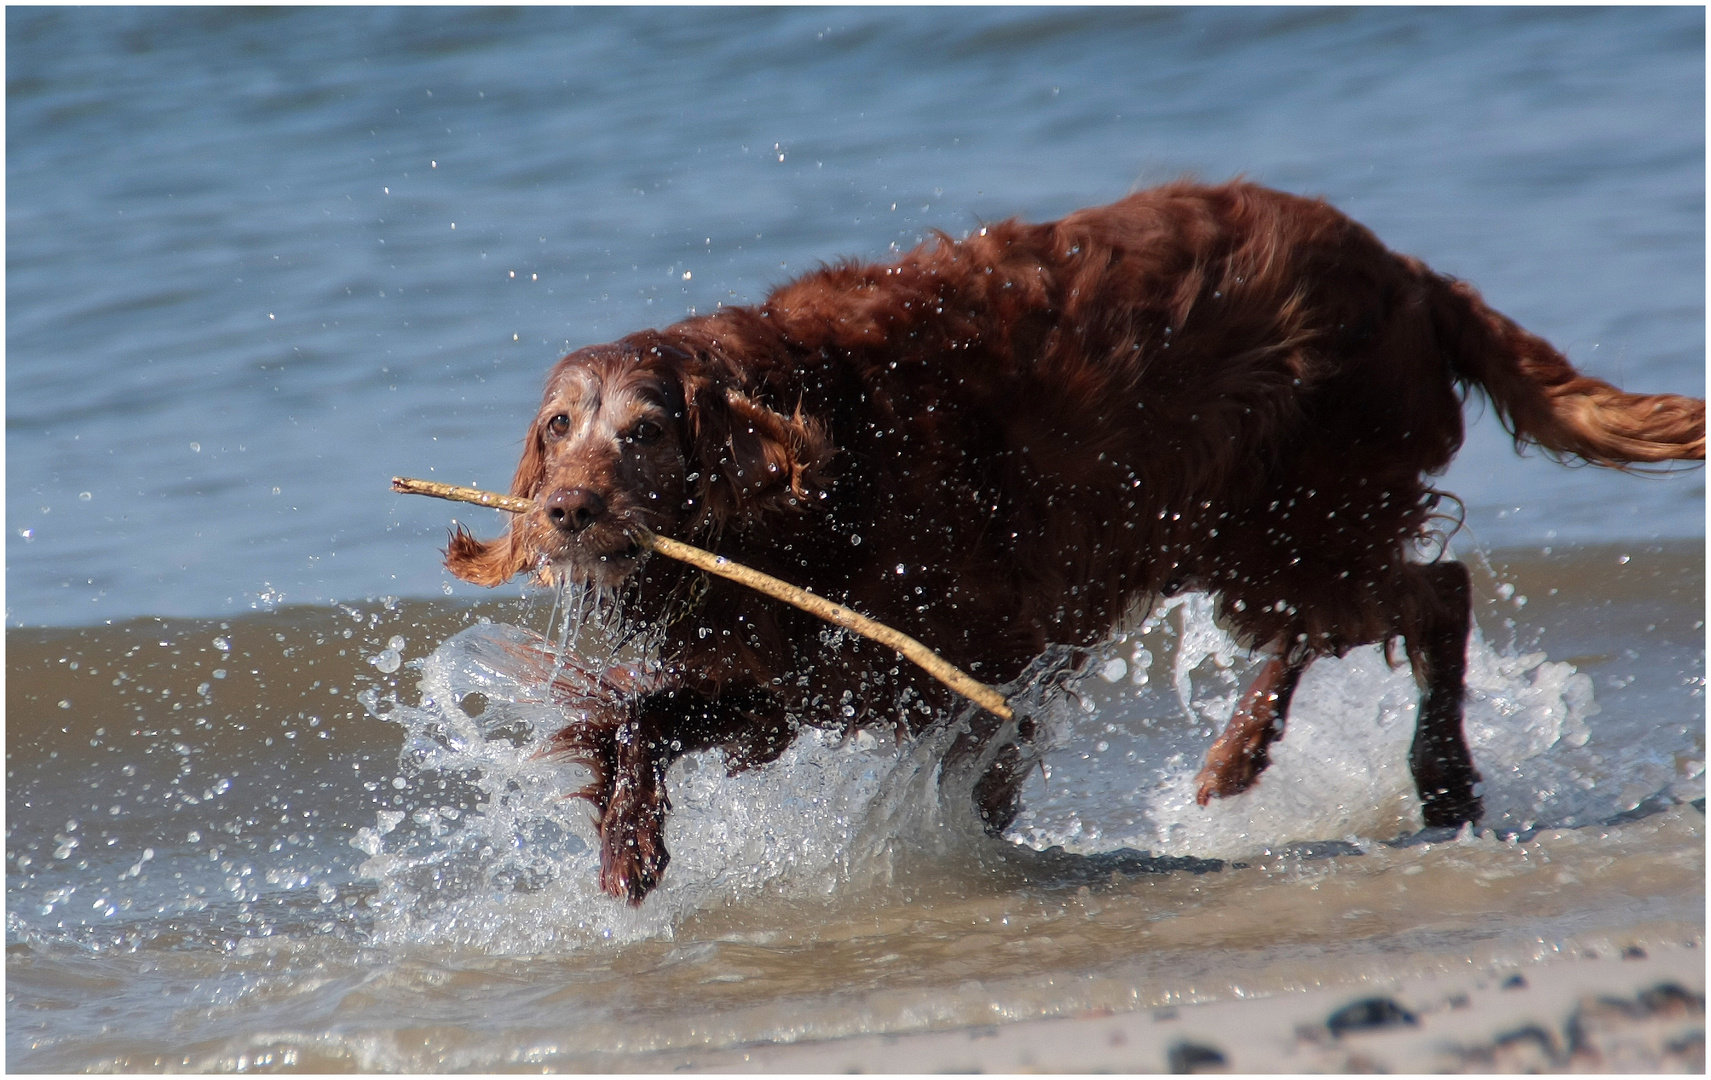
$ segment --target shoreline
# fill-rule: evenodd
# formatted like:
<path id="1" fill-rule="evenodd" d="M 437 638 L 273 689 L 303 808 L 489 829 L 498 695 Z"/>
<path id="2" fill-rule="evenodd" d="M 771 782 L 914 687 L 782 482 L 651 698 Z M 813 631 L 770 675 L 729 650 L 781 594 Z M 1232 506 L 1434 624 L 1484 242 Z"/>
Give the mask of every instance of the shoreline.
<path id="1" fill-rule="evenodd" d="M 769 1044 L 680 1056 L 674 1064 L 633 1062 L 651 1071 L 831 1073 L 1214 1072 L 1247 1073 L 1367 1072 L 1704 1072 L 1705 955 L 1700 941 L 1558 956 L 1522 965 L 1486 965 L 1446 974 L 1359 979 L 1344 986 L 1110 1014 L 1040 1019 L 943 1031 L 866 1035 L 808 1043 Z"/>

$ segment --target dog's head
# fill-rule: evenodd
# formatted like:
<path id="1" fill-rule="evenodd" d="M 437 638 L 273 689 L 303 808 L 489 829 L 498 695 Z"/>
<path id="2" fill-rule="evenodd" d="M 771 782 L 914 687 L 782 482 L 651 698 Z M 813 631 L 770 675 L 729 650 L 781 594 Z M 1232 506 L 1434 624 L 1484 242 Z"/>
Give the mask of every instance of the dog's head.
<path id="1" fill-rule="evenodd" d="M 510 492 L 533 501 L 532 509 L 515 517 L 503 537 L 482 543 L 459 526 L 446 551 L 446 566 L 456 575 L 475 584 L 497 585 L 528 569 L 548 584 L 567 574 L 573 581 L 601 586 L 617 585 L 635 569 L 642 555 L 635 527 L 687 539 L 726 528 L 745 529 L 769 514 L 804 510 L 820 495 L 821 471 L 833 452 L 822 426 L 799 411 L 790 416 L 765 407 L 741 389 L 739 366 L 716 356 L 711 345 L 677 340 L 668 333 L 649 332 L 569 354 L 551 372 L 540 409 L 530 427 Z"/>

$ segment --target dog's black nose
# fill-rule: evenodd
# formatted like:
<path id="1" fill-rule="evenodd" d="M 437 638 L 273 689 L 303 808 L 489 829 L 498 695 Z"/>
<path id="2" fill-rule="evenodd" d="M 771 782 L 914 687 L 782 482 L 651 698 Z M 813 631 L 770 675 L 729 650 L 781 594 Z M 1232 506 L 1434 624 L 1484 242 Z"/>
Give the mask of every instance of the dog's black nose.
<path id="1" fill-rule="evenodd" d="M 586 488 L 559 488 L 546 500 L 545 507 L 546 516 L 558 530 L 568 533 L 579 533 L 595 523 L 606 512 L 606 504 L 598 494 Z"/>

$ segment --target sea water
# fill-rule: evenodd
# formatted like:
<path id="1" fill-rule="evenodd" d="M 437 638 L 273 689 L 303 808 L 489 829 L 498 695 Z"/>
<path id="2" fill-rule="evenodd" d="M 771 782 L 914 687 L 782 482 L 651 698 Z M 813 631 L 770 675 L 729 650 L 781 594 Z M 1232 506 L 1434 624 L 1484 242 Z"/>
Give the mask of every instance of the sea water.
<path id="1" fill-rule="evenodd" d="M 730 777 L 717 754 L 690 754 L 670 770 L 669 871 L 639 909 L 599 892 L 597 847 L 578 768 L 537 754 L 563 715 L 514 664 L 515 645 L 547 640 L 549 606 L 397 603 L 12 635 L 8 714 L 56 721 L 9 734 L 9 1044 L 17 1067 L 408 1069 L 666 1065 L 753 1042 L 963 1025 L 1356 981 L 1365 973 L 1519 963 L 1554 951 L 1696 941 L 1703 900 L 1702 570 L 1698 549 L 1632 547 L 1518 561 L 1479 575 L 1482 630 L 1470 647 L 1468 730 L 1484 779 L 1488 830 L 1415 839 L 1419 816 L 1405 764 L 1415 704 L 1411 678 L 1373 647 L 1313 665 L 1271 768 L 1249 794 L 1197 807 L 1191 777 L 1250 666 L 1193 599 L 1166 602 L 1109 645 L 1044 715 L 1050 748 L 1026 785 L 1027 809 L 1004 841 L 985 838 L 966 801 L 942 796 L 939 771 L 950 728 L 913 741 L 807 732 L 777 762 Z M 1525 594 L 1529 629 L 1509 617 Z"/>
<path id="2" fill-rule="evenodd" d="M 13 1069 L 672 1069 L 753 1044 L 947 1028 L 1258 995 L 1704 939 L 1704 474 L 1620 475 L 1515 456 L 1486 407 L 1469 403 L 1470 443 L 1440 486 L 1464 500 L 1454 547 L 1476 583 L 1467 729 L 1484 781 L 1486 828 L 1422 836 L 1405 760 L 1417 703 L 1410 675 L 1370 647 L 1310 668 L 1268 773 L 1250 793 L 1197 807 L 1191 777 L 1255 667 L 1189 594 L 1136 613 L 1042 711 L 1045 747 L 1007 837 L 990 840 L 940 782 L 952 717 L 920 740 L 806 731 L 778 762 L 731 777 L 716 754 L 688 755 L 668 775 L 670 869 L 640 908 L 603 896 L 581 769 L 536 754 L 562 715 L 507 647 L 561 635 L 567 609 L 518 585 L 487 595 L 448 578 L 436 553 L 454 514 L 490 535 L 498 515 L 389 495 L 385 478 L 411 472 L 502 488 L 546 368 L 561 350 L 732 302 L 840 254 L 882 259 L 925 235 L 1015 213 L 1039 220 L 1189 171 L 1325 194 L 1395 246 L 1465 279 L 1588 370 L 1634 389 L 1704 393 L 1704 14 L 1698 10 L 291 10 L 9 9 L 8 16 L 7 697 L 7 1065 Z M 575 655 L 606 656 L 592 622 Z"/>

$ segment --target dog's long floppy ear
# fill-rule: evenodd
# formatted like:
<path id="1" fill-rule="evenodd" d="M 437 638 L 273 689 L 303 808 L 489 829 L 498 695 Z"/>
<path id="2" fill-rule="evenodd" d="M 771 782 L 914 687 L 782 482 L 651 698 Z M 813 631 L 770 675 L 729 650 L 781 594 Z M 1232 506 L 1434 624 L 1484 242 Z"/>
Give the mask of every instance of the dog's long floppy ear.
<path id="1" fill-rule="evenodd" d="M 450 534 L 443 564 L 456 576 L 471 583 L 489 587 L 500 585 L 533 565 L 536 559 L 523 538 L 521 515 L 512 515 L 505 533 L 491 541 L 481 542 L 460 523 Z M 511 486 L 511 495 L 532 499 L 545 478 L 544 442 L 537 419 L 525 438 L 525 446 Z"/>
<path id="2" fill-rule="evenodd" d="M 825 468 L 836 451 L 823 425 L 797 407 L 790 416 L 774 411 L 718 378 L 686 378 L 685 396 L 689 406 L 692 470 L 699 473 L 696 483 L 703 514 L 715 530 L 728 526 L 739 528 L 765 513 L 805 511 L 818 497 L 826 483 Z"/>

